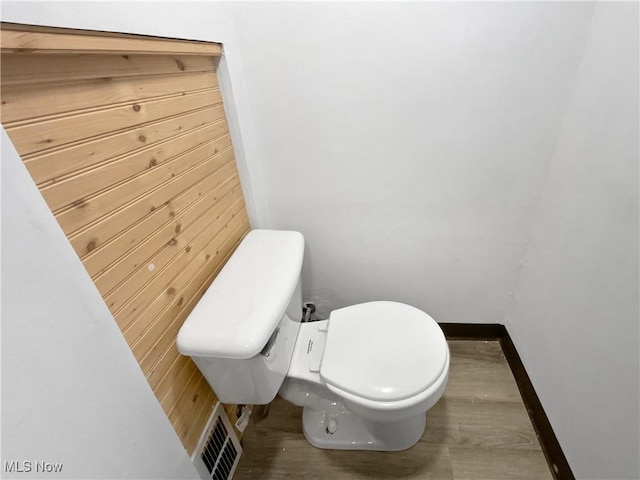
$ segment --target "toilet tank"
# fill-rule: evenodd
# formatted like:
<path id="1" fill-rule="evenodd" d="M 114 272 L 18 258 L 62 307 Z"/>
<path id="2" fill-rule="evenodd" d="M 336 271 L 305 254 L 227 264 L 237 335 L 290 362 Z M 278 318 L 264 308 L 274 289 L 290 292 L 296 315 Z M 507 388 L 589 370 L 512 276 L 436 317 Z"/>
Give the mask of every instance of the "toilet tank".
<path id="1" fill-rule="evenodd" d="M 298 231 L 252 230 L 244 239 L 185 321 L 177 336 L 177 347 L 179 352 L 192 358 L 220 400 L 224 403 L 264 404 L 273 400 L 287 374 L 302 316 L 302 300 L 300 278 L 304 249 L 304 238 Z"/>

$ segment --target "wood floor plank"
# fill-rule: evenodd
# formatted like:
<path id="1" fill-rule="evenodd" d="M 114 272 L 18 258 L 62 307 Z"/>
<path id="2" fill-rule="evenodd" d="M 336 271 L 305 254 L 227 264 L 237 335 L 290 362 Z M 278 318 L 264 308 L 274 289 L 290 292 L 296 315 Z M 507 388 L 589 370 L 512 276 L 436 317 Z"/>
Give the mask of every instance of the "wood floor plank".
<path id="1" fill-rule="evenodd" d="M 448 446 L 421 442 L 411 449 L 403 452 L 376 452 L 325 450 L 315 448 L 307 443 L 303 436 L 301 428 L 301 409 L 277 397 L 272 405 L 269 417 L 261 424 L 250 426 L 243 437 L 244 451 L 239 467 L 234 476 L 234 480 L 283 479 L 299 478 L 310 479 L 336 479 L 340 480 L 361 479 L 388 479 L 412 478 L 445 480 L 453 480 L 452 471 L 447 452 Z"/>
<path id="2" fill-rule="evenodd" d="M 507 401 L 521 401 L 518 388 L 498 341 L 472 341 L 473 345 L 464 345 L 470 341 L 464 340 L 454 340 L 449 343 L 451 355 L 450 376 L 445 396 L 451 397 L 484 400 Z"/>
<path id="3" fill-rule="evenodd" d="M 487 448 L 502 448 L 532 450 L 540 450 L 537 436 L 522 402 L 513 402 L 493 401 L 459 398 L 443 397 L 428 413 L 426 434 L 423 440 L 429 443 L 442 443 L 452 446 L 457 446 Z"/>
<path id="4" fill-rule="evenodd" d="M 450 447 L 449 451 L 455 480 L 553 480 L 542 451 L 524 451 L 512 449 L 498 449 L 470 447 Z"/>
<path id="5" fill-rule="evenodd" d="M 551 480 L 552 476 L 498 341 L 454 340 L 448 342 L 451 355 L 451 366 L 448 386 L 442 398 L 427 414 L 427 424 L 424 435 L 416 445 L 402 452 L 345 451 L 316 449 L 307 442 L 302 432 L 302 409 L 278 397 L 272 402 L 269 415 L 265 420 L 250 425 L 243 437 L 244 451 L 233 479 L 239 480 L 304 478 L 309 479 L 357 479 L 374 478 L 378 480 L 413 479 L 480 480 Z"/>

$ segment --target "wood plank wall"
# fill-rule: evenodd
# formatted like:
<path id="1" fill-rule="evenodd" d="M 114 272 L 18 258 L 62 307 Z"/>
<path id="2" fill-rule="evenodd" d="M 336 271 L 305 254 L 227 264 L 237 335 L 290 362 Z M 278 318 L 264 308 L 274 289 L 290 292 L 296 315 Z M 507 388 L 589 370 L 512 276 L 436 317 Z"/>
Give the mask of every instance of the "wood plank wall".
<path id="1" fill-rule="evenodd" d="M 157 49 L 152 38 L 141 48 L 139 37 L 76 35 L 68 30 L 22 31 L 18 26 L 2 25 L 1 121 L 41 192 L 112 313 L 157 398 L 189 453 L 193 451 L 216 397 L 192 361 L 176 352 L 176 335 L 184 320 L 247 232 L 249 225 L 216 74 L 214 55 L 219 54 L 220 46 L 197 43 L 190 51 L 188 42 L 163 43 Z M 234 406 L 227 406 L 227 411 L 234 420 Z"/>

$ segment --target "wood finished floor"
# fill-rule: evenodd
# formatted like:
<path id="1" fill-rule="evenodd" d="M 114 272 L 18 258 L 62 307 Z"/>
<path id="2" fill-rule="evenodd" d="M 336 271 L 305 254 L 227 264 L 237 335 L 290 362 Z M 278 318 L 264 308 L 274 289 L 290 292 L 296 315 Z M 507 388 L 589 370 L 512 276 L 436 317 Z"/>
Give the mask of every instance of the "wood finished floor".
<path id="1" fill-rule="evenodd" d="M 243 438 L 244 451 L 234 477 L 235 480 L 299 479 L 379 479 L 482 480 L 553 480 L 552 476 L 504 355 L 498 341 L 452 340 L 449 344 L 451 358 L 449 382 L 443 397 L 428 413 L 426 430 L 420 441 L 413 448 L 400 452 L 381 452 L 325 450 L 315 448 L 306 441 L 302 432 L 301 410 L 278 397 L 271 405 L 269 416 L 261 422 L 249 426 Z"/>

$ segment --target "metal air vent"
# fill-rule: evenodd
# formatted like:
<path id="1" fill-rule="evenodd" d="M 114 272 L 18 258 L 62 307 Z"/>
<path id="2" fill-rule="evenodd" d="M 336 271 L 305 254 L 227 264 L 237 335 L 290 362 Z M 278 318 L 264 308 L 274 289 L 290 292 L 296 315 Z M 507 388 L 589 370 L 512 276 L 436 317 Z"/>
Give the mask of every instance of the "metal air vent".
<path id="1" fill-rule="evenodd" d="M 229 420 L 220 402 L 218 402 L 206 427 L 193 456 L 193 462 L 203 479 L 224 480 L 231 479 L 239 460 L 242 449 Z"/>

